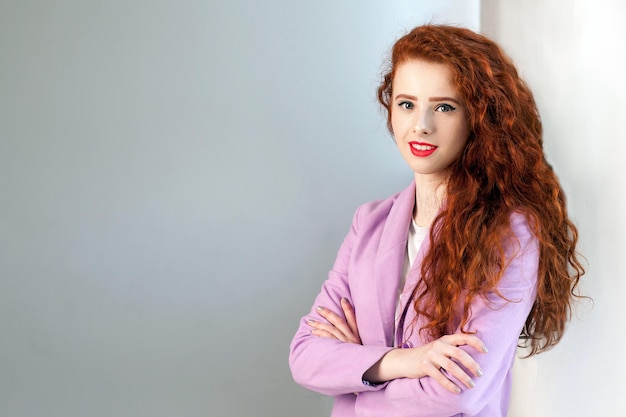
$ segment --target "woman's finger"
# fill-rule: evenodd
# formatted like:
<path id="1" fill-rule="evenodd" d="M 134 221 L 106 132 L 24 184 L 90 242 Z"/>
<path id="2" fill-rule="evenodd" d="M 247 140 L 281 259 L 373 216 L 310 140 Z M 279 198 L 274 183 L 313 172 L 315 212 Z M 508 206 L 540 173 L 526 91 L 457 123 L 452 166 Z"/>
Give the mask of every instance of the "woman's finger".
<path id="1" fill-rule="evenodd" d="M 312 320 L 308 320 L 307 322 L 313 329 L 311 332 L 313 335 L 321 337 L 332 338 L 345 342 L 347 341 L 346 337 L 341 331 L 331 324 L 325 323 L 320 322 Z"/>
<path id="2" fill-rule="evenodd" d="M 433 366 L 427 370 L 427 375 L 434 379 L 438 383 L 447 390 L 455 394 L 461 393 L 461 389 L 445 375 L 442 369 L 435 366 Z"/>
<path id="3" fill-rule="evenodd" d="M 346 318 L 347 325 L 348 325 L 352 333 L 356 340 L 353 342 L 361 344 L 361 341 L 357 325 L 355 312 L 353 307 L 346 297 L 341 299 L 341 303 L 342 309 Z"/>
<path id="4" fill-rule="evenodd" d="M 452 358 L 462 357 L 465 352 L 456 346 L 450 344 L 442 338 L 429 343 L 430 347 L 426 354 L 426 359 L 435 366 L 438 371 L 442 369 L 446 371 L 446 378 L 454 377 L 468 388 L 473 388 L 475 384 L 471 376 L 456 362 Z M 471 364 L 478 366 L 469 356 Z M 445 384 L 446 388 L 449 389 L 451 385 Z"/>
<path id="5" fill-rule="evenodd" d="M 453 359 L 470 371 L 477 377 L 484 375 L 477 361 L 468 353 L 464 350 L 457 347 L 460 346 L 470 346 L 480 352 L 484 353 L 488 352 L 482 341 L 477 337 L 473 335 L 459 334 L 461 335 L 450 335 L 442 337 L 439 341 L 445 343 L 443 346 L 445 350 L 444 354 Z"/>
<path id="6" fill-rule="evenodd" d="M 314 328 L 311 332 L 312 335 L 325 338 L 337 339 L 337 337 L 333 334 L 329 332 L 326 330 L 318 329 Z"/>
<path id="7" fill-rule="evenodd" d="M 445 370 L 449 375 L 454 377 L 468 388 L 475 388 L 475 383 L 470 375 L 469 375 L 454 361 L 449 358 L 444 356 L 439 364 L 441 369 Z M 447 375 L 444 376 L 448 377 Z"/>
<path id="8" fill-rule="evenodd" d="M 332 311 L 319 305 L 317 309 L 318 313 L 337 329 L 341 332 L 343 336 L 340 340 L 349 341 L 353 343 L 357 343 L 357 336 L 353 334 L 345 319 Z"/>
<path id="9" fill-rule="evenodd" d="M 453 334 L 444 336 L 439 340 L 445 341 L 453 345 L 457 346 L 461 346 L 465 345 L 470 346 L 480 353 L 489 353 L 487 348 L 480 338 L 479 339 L 476 335 L 470 334 L 456 333 L 458 334 Z"/>

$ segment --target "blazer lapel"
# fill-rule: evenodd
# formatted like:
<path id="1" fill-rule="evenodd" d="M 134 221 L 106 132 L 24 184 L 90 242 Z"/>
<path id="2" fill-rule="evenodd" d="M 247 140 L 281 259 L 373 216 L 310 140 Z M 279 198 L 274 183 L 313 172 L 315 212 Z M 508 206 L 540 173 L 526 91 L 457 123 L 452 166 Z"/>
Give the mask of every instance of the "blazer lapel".
<path id="1" fill-rule="evenodd" d="M 374 267 L 374 276 L 376 281 L 378 309 L 380 315 L 386 346 L 393 346 L 395 323 L 395 315 L 398 299 L 398 290 L 401 273 L 406 254 L 408 231 L 415 203 L 415 182 L 399 194 L 386 219 Z"/>

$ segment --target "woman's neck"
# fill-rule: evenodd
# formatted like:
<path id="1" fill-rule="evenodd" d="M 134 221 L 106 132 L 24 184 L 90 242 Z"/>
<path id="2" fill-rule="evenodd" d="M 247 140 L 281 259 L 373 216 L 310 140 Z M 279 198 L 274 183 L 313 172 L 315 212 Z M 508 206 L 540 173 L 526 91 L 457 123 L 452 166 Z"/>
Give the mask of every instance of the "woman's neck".
<path id="1" fill-rule="evenodd" d="M 426 227 L 431 225 L 434 219 L 440 211 L 446 191 L 445 182 L 441 177 L 437 177 L 418 174 L 415 175 L 416 189 L 416 196 L 413 217 L 417 225 L 421 227 Z"/>

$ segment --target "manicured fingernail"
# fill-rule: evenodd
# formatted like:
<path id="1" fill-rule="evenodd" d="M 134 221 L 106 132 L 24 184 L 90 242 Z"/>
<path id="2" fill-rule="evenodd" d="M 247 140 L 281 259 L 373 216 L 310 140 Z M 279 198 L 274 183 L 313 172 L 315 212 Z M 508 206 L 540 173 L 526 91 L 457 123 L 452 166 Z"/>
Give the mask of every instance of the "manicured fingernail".
<path id="1" fill-rule="evenodd" d="M 488 350 L 486 346 L 484 345 L 483 344 L 482 349 L 484 353 L 488 353 Z"/>
<path id="2" fill-rule="evenodd" d="M 473 380 L 469 380 L 468 385 L 472 388 L 474 388 L 476 385 Z"/>
<path id="3" fill-rule="evenodd" d="M 481 369 L 477 369 L 476 374 L 480 377 L 484 376 L 483 375 L 483 373 Z"/>
<path id="4" fill-rule="evenodd" d="M 320 306 L 319 306 L 316 308 L 318 312 L 319 310 L 320 312 L 324 310 L 324 307 Z"/>
<path id="5" fill-rule="evenodd" d="M 455 387 L 454 390 L 456 394 L 460 394 L 461 393 L 461 389 L 459 387 Z"/>
<path id="6" fill-rule="evenodd" d="M 315 323 L 315 321 L 313 320 L 309 320 L 306 322 L 310 325 L 314 325 Z"/>

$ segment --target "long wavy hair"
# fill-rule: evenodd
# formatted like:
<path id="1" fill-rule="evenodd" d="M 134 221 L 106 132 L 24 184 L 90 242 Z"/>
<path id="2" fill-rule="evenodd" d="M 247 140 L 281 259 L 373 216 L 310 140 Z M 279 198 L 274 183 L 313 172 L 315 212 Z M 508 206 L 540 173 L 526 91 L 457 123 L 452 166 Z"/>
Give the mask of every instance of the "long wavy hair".
<path id="1" fill-rule="evenodd" d="M 427 25 L 414 28 L 394 44 L 388 66 L 377 92 L 379 100 L 387 113 L 387 125 L 391 133 L 391 102 L 393 78 L 398 65 L 414 58 L 448 65 L 452 71 L 452 81 L 469 116 L 470 134 L 463 152 L 450 168 L 450 174 L 446 181 L 446 204 L 431 226 L 431 246 L 422 263 L 420 284 L 414 291 L 414 305 L 417 315 L 427 319 L 421 330 L 432 340 L 454 331 L 458 324 L 463 332 L 471 314 L 471 302 L 476 297 L 484 297 L 491 291 L 497 291 L 497 285 L 506 267 L 506 246 L 510 233 L 510 216 L 514 211 L 525 215 L 538 241 L 540 251 L 538 273 L 537 296 L 520 336 L 520 344 L 530 346 L 529 356 L 545 351 L 559 342 L 570 317 L 578 283 L 585 271 L 576 249 L 578 237 L 577 229 L 568 216 L 565 196 L 558 179 L 543 152 L 542 126 L 532 93 L 517 71 L 513 63 L 493 41 L 468 29 L 441 25 Z"/>

